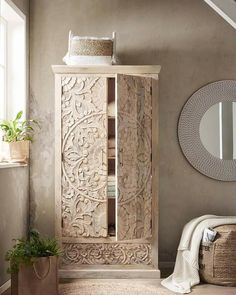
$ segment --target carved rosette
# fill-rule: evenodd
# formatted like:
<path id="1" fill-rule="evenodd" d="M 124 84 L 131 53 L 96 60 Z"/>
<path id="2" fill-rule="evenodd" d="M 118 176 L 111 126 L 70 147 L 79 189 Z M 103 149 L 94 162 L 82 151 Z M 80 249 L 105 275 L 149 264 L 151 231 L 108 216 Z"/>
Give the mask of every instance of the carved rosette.
<path id="1" fill-rule="evenodd" d="M 125 244 L 111 243 L 91 244 L 85 243 L 77 244 L 71 243 L 65 244 L 63 244 L 64 255 L 62 259 L 62 265 L 133 265 L 137 264 L 150 265 L 151 263 L 151 244 Z"/>
<path id="2" fill-rule="evenodd" d="M 106 85 L 106 78 L 90 77 L 62 77 L 62 184 L 62 222 L 63 220 L 62 235 L 65 237 L 105 237 L 107 234 L 107 225 L 106 221 L 107 203 L 106 193 L 107 177 L 107 144 Z"/>
<path id="3" fill-rule="evenodd" d="M 122 240 L 125 239 L 146 238 L 151 236 L 151 209 L 152 205 L 151 194 L 151 136 L 152 116 L 151 79 L 148 78 L 120 75 L 118 78 L 118 144 L 119 151 L 118 156 L 118 238 Z"/>

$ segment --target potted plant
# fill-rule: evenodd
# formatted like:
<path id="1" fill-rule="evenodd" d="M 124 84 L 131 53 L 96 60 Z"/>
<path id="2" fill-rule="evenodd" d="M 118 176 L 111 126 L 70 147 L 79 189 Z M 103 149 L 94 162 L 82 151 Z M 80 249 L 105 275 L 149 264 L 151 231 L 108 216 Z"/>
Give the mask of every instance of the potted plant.
<path id="1" fill-rule="evenodd" d="M 58 258 L 62 253 L 62 252 L 55 239 L 46 239 L 41 237 L 38 231 L 34 229 L 30 231 L 28 239 L 16 239 L 13 248 L 6 253 L 6 260 L 10 262 L 10 265 L 7 272 L 11 274 L 11 295 L 39 295 L 43 294 L 58 295 L 58 277 L 57 273 L 58 265 Z"/>
<path id="2" fill-rule="evenodd" d="M 33 124 L 39 124 L 34 120 L 21 120 L 23 112 L 21 111 L 19 112 L 18 112 L 14 120 L 3 120 L 0 125 L 0 129 L 4 132 L 3 139 L 3 141 L 8 143 L 9 144 L 9 148 L 11 161 L 18 162 L 27 162 L 29 157 L 29 144 L 33 139 L 34 131 Z"/>

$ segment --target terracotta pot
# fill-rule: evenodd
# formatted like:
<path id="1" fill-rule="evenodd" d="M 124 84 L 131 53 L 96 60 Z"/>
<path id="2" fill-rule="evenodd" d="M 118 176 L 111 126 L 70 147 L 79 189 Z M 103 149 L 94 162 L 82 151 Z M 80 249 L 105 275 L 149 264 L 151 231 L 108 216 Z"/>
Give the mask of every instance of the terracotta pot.
<path id="1" fill-rule="evenodd" d="M 45 257 L 35 258 L 36 260 L 33 265 L 20 265 L 19 272 L 16 274 L 12 274 L 11 279 L 11 294 L 14 295 L 58 295 L 58 257 L 53 256 L 49 257 Z"/>
<path id="2" fill-rule="evenodd" d="M 29 156 L 29 145 L 30 141 L 18 141 L 14 142 L 11 142 L 9 143 L 10 157 L 12 161 L 19 162 L 24 162 L 24 163 L 28 162 Z"/>

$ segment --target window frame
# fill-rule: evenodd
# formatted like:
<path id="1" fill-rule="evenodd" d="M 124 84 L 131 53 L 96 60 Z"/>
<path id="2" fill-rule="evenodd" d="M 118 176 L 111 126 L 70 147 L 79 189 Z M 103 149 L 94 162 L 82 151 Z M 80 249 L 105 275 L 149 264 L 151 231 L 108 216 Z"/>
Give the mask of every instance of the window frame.
<path id="1" fill-rule="evenodd" d="M 29 68 L 28 61 L 29 55 L 28 51 L 27 22 L 27 18 L 24 12 L 11 0 L 0 0 L 0 17 L 6 25 L 6 36 L 5 41 L 6 39 L 5 52 L 5 61 L 6 65 L 5 72 L 5 97 L 4 106 L 5 104 L 4 113 L 4 118 L 0 118 L 1 119 L 11 120 L 17 113 L 18 109 L 13 111 L 15 103 L 14 98 L 16 96 L 12 96 L 11 89 L 11 83 L 9 74 L 12 70 L 12 65 L 9 61 L 9 58 L 11 58 L 9 51 L 12 47 L 11 39 L 12 27 L 12 15 L 10 15 L 8 11 L 5 16 L 4 8 L 2 11 L 2 6 L 7 5 L 13 12 L 13 13 L 17 15 L 17 18 L 21 19 L 23 27 L 24 33 L 24 54 L 23 58 L 24 64 L 24 85 L 24 99 L 20 108 L 20 110 L 23 110 L 23 120 L 27 117 L 28 110 L 27 108 L 27 104 L 29 92 Z"/>
<path id="2" fill-rule="evenodd" d="M 5 50 L 3 62 L 0 65 L 1 68 L 4 68 L 4 98 L 3 103 L 4 107 L 3 116 L 0 120 L 4 119 L 8 120 L 12 120 L 18 110 L 23 110 L 24 114 L 23 119 L 27 117 L 27 104 L 29 92 L 29 68 L 28 61 L 29 57 L 28 46 L 28 21 L 26 16 L 24 12 L 19 9 L 11 0 L 0 0 L 0 20 L 2 24 L 3 22 L 5 35 L 4 38 L 5 44 L 4 48 Z M 16 95 L 14 95 L 10 90 L 11 82 L 11 76 L 15 69 L 14 65 L 11 61 L 11 56 L 13 45 L 11 37 L 14 32 L 14 24 L 15 20 L 12 19 L 13 14 L 17 15 L 16 19 L 16 23 L 20 22 L 19 23 L 22 29 L 20 29 L 22 34 L 23 39 L 22 48 L 22 64 L 20 65 L 22 68 L 24 77 L 21 85 L 24 85 L 22 91 L 22 102 L 19 109 L 18 103 L 15 106 L 16 98 L 15 100 Z M 4 168 L 8 168 L 23 167 L 29 164 L 13 163 L 9 162 L 9 149 L 7 144 L 3 143 L 2 138 L 2 133 L 0 130 L 0 169 Z M 2 5 L 8 5 L 9 9 L 5 6 L 5 11 Z"/>
<path id="3" fill-rule="evenodd" d="M 4 28 L 4 34 L 5 32 L 4 41 L 4 64 L 0 63 L 0 67 L 4 70 L 4 93 L 3 102 L 2 102 L 4 107 L 3 116 L 3 118 L 0 118 L 1 119 L 7 119 L 8 108 L 7 106 L 8 88 L 8 74 L 7 70 L 8 58 L 8 22 L 4 17 L 0 15 L 0 23 L 3 24 Z"/>

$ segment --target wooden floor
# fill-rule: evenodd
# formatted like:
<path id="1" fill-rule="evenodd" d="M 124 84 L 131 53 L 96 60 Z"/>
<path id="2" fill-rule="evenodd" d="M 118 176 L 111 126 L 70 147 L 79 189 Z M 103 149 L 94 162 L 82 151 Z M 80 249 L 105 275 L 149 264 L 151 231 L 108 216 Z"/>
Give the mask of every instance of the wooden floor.
<path id="1" fill-rule="evenodd" d="M 194 287 L 192 293 L 190 294 L 197 295 L 235 295 L 236 293 L 236 287 L 225 287 L 209 285 L 201 285 Z M 129 280 L 130 282 L 130 284 L 135 284 L 135 281 L 138 281 L 140 283 L 142 281 L 144 285 L 148 285 L 152 286 L 154 285 L 158 288 L 156 289 L 163 288 L 160 284 L 160 280 L 153 279 L 147 280 L 137 280 L 133 279 L 135 280 Z M 11 295 L 11 293 L 9 289 L 8 291 L 4 292 L 3 295 Z M 164 294 L 170 295 L 173 295 L 174 293 L 170 291 L 168 292 Z M 117 281 L 121 282 L 126 280 L 117 279 Z M 109 293 L 112 295 L 112 291 Z"/>

